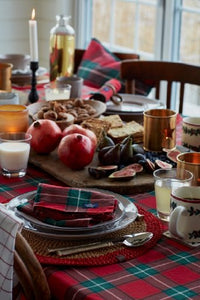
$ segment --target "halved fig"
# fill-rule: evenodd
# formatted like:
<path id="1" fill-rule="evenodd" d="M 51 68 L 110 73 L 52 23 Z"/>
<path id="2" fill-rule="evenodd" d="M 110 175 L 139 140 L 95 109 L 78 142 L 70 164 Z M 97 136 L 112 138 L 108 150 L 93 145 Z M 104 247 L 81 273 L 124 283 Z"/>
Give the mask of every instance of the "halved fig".
<path id="1" fill-rule="evenodd" d="M 155 169 L 155 165 L 151 160 L 147 158 L 146 160 L 145 167 L 146 171 L 149 173 L 153 173 L 153 172 Z"/>
<path id="2" fill-rule="evenodd" d="M 137 163 L 133 163 L 133 164 L 128 165 L 125 167 L 124 168 L 125 170 L 128 169 L 134 170 L 136 173 L 142 172 L 143 170 L 143 166 L 141 164 Z"/>
<path id="3" fill-rule="evenodd" d="M 174 149 L 167 152 L 167 157 L 172 161 L 176 163 L 177 163 L 177 156 L 182 152 L 177 149 Z"/>
<path id="4" fill-rule="evenodd" d="M 155 161 L 155 166 L 156 168 L 169 169 L 173 167 L 172 164 L 170 164 L 161 160 L 157 159 Z"/>
<path id="5" fill-rule="evenodd" d="M 111 179 L 120 180 L 131 180 L 136 174 L 137 173 L 133 170 L 129 169 L 122 168 L 124 169 L 122 169 L 118 171 L 116 171 L 109 175 L 110 180 Z"/>
<path id="6" fill-rule="evenodd" d="M 118 169 L 118 166 L 116 165 L 108 165 L 104 166 L 94 166 L 88 167 L 88 171 L 91 176 L 97 179 L 98 179 L 109 176 L 112 173 Z"/>

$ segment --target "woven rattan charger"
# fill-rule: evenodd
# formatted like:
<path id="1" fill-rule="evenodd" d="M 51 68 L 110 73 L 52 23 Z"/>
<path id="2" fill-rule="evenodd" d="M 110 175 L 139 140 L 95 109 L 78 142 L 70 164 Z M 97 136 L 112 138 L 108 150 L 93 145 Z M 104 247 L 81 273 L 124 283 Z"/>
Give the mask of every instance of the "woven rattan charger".
<path id="1" fill-rule="evenodd" d="M 141 217 L 137 217 L 135 221 L 134 221 L 126 227 L 117 231 L 112 233 L 108 233 L 103 236 L 103 239 L 110 239 L 118 237 L 127 234 L 135 233 L 145 231 L 149 231 L 153 233 L 153 238 L 148 242 L 144 245 L 136 248 L 128 248 L 122 245 L 115 245 L 111 247 L 100 249 L 93 250 L 77 254 L 60 257 L 55 254 L 49 254 L 47 249 L 72 246 L 77 245 L 77 247 L 84 243 L 91 242 L 91 240 L 77 241 L 64 240 L 48 238 L 27 230 L 23 228 L 23 235 L 27 240 L 34 251 L 37 257 L 41 263 L 46 264 L 68 265 L 85 266 L 89 266 L 110 264 L 125 261 L 139 256 L 155 245 L 160 238 L 162 234 L 163 230 L 163 226 L 159 219 L 149 212 L 145 211 L 141 207 L 137 206 L 139 214 L 144 215 Z"/>

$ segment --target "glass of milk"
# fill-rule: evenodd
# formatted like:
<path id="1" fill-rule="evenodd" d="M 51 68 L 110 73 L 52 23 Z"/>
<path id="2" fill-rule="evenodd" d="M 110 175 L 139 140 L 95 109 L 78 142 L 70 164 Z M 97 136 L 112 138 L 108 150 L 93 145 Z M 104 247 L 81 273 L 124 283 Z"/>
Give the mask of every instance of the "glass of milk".
<path id="1" fill-rule="evenodd" d="M 170 204 L 171 192 L 178 188 L 182 186 L 187 186 L 191 185 L 193 175 L 190 171 L 184 170 L 181 172 L 181 176 L 177 175 L 177 171 L 176 167 L 171 169 L 159 169 L 155 170 L 153 174 L 154 178 L 155 195 L 156 199 L 156 204 L 157 214 L 160 219 L 164 221 L 169 221 L 170 209 Z"/>
<path id="2" fill-rule="evenodd" d="M 0 133 L 0 163 L 2 174 L 2 175 L 10 178 L 13 177 L 22 177 L 26 175 L 26 173 L 28 162 L 30 150 L 30 142 L 32 137 L 31 135 L 24 132 L 10 133 L 12 132 L 9 133 Z"/>

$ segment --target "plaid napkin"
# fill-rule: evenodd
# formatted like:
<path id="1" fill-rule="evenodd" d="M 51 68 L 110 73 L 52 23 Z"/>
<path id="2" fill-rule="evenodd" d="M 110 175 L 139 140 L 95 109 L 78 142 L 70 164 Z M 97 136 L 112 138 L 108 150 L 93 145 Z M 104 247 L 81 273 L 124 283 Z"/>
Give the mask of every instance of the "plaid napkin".
<path id="1" fill-rule="evenodd" d="M 36 195 L 34 199 L 29 201 L 24 204 L 18 206 L 17 209 L 27 214 L 31 215 L 39 220 L 52 225 L 61 226 L 66 226 L 83 227 L 90 226 L 113 219 L 117 203 L 117 201 L 114 196 L 95 191 L 91 191 L 84 189 L 64 187 L 40 183 L 38 186 Z"/>

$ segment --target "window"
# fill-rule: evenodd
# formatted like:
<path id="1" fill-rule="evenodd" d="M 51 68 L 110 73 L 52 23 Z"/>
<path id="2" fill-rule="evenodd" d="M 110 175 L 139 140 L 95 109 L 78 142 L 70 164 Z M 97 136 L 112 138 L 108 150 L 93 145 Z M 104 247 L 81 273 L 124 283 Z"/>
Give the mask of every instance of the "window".
<path id="1" fill-rule="evenodd" d="M 95 37 L 102 41 L 111 51 L 122 51 L 139 53 L 142 59 L 151 59 L 164 60 L 181 61 L 200 65 L 200 0 L 105 0 L 76 0 L 77 3 L 81 2 L 81 6 L 82 15 L 79 15 L 79 21 L 82 25 L 82 42 L 81 47 L 86 47 L 92 37 Z M 191 114 L 195 111 L 200 115 L 200 88 L 196 87 L 190 87 L 186 92 L 185 111 L 191 110 Z M 187 103 L 187 99 L 190 99 L 190 103 Z"/>

